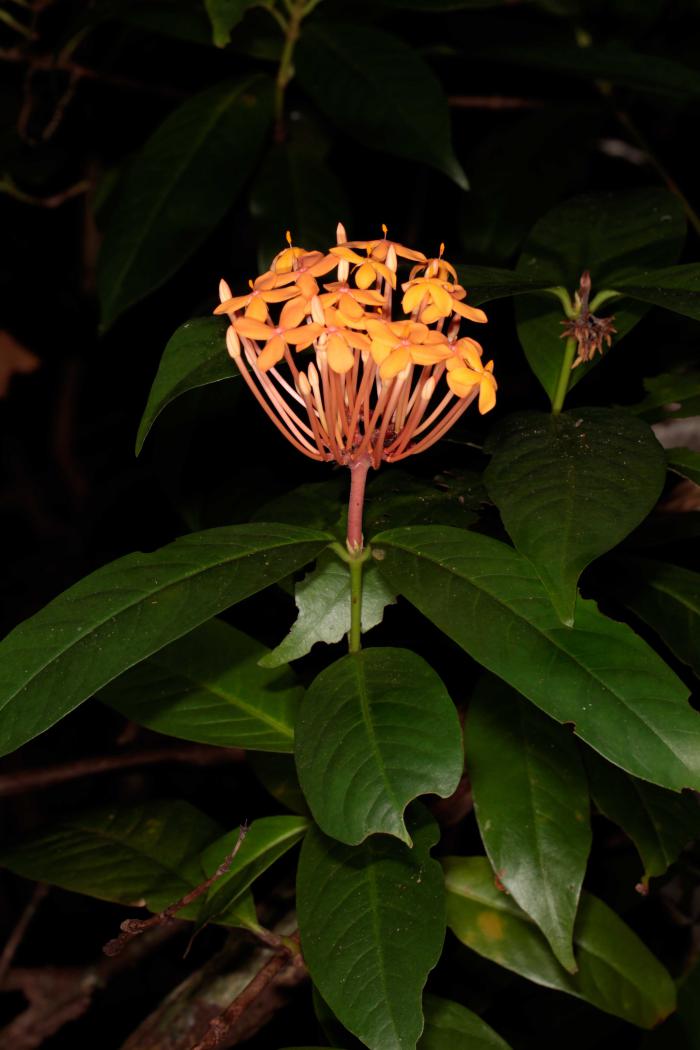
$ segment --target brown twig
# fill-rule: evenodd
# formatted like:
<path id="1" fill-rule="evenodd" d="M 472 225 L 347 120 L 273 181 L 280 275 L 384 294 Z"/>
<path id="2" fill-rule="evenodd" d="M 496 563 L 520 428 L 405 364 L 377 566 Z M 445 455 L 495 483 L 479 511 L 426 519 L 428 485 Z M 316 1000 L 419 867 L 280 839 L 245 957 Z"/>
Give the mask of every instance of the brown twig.
<path id="1" fill-rule="evenodd" d="M 41 902 L 48 893 L 48 885 L 39 882 L 35 887 L 32 895 L 10 935 L 0 956 L 0 988 L 1 988 L 16 952 Z"/>
<path id="2" fill-rule="evenodd" d="M 172 748 L 161 748 L 119 755 L 93 757 L 47 768 L 16 772 L 0 776 L 0 797 L 5 797 L 43 788 L 82 777 L 138 766 L 169 762 L 184 763 L 202 766 L 244 761 L 245 753 L 242 749 L 217 747 L 205 745 L 194 745 Z"/>
<path id="3" fill-rule="evenodd" d="M 458 108 L 496 110 L 533 109 L 543 108 L 545 104 L 544 100 L 531 98 L 500 96 L 449 96 L 448 103 L 451 107 Z"/>
<path id="4" fill-rule="evenodd" d="M 104 954 L 108 956 L 118 955 L 133 938 L 142 934 L 151 928 L 168 924 L 172 921 L 176 914 L 203 895 L 214 883 L 228 871 L 243 843 L 248 831 L 248 825 L 241 824 L 235 846 L 217 868 L 213 874 L 182 897 L 159 913 L 146 920 L 126 919 L 120 924 L 121 934 L 116 938 L 108 942 L 103 949 Z"/>
<path id="5" fill-rule="evenodd" d="M 93 69 L 59 56 L 33 54 L 20 48 L 0 48 L 0 61 L 19 64 L 27 64 L 32 70 L 64 72 L 77 80 L 89 80 L 134 91 L 149 92 L 175 99 L 186 98 L 186 92 L 160 83 L 148 83 L 117 74 L 111 74 L 99 69 Z"/>
<path id="6" fill-rule="evenodd" d="M 3 991 L 22 991 L 29 1005 L 0 1032 L 0 1046 L 20 1050 L 34 1050 L 66 1024 L 82 1016 L 90 1006 L 94 993 L 123 971 L 135 965 L 146 955 L 183 928 L 185 924 L 175 923 L 169 926 L 148 931 L 146 936 L 128 946 L 127 950 L 119 958 L 99 960 L 95 965 L 84 967 L 68 967 L 14 968 L 9 970 L 2 987 Z"/>
<path id="7" fill-rule="evenodd" d="M 283 947 L 275 953 L 243 990 L 223 1012 L 209 1022 L 209 1028 L 205 1036 L 191 1050 L 213 1050 L 224 1045 L 231 1045 L 229 1037 L 244 1015 L 264 992 L 282 970 L 291 965 L 296 968 L 305 969 L 300 953 L 293 953 L 288 947 Z M 292 936 L 294 941 L 298 944 L 298 933 Z"/>

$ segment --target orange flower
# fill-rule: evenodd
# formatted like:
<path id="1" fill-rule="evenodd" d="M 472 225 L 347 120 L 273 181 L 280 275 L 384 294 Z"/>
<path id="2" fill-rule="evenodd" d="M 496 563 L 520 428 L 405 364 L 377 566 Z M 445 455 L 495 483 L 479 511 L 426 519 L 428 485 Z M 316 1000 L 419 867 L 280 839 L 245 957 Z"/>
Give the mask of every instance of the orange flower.
<path id="1" fill-rule="evenodd" d="M 479 392 L 479 412 L 484 415 L 495 406 L 497 385 L 493 372 L 493 361 L 489 361 L 484 367 L 482 363 L 482 348 L 477 342 L 469 338 L 462 338 L 454 345 L 454 355 L 447 362 L 447 382 L 450 389 L 457 397 L 463 398 L 469 396 L 477 387 Z"/>
<path id="2" fill-rule="evenodd" d="M 279 303 L 295 295 L 294 289 L 282 288 L 275 288 L 275 275 L 268 272 L 260 276 L 254 281 L 249 281 L 250 293 L 242 296 L 222 298 L 222 302 L 213 312 L 218 315 L 234 313 L 239 310 L 245 308 L 245 316 L 263 322 L 267 320 L 269 316 L 268 303 Z M 224 295 L 229 291 L 227 284 L 222 290 Z"/>
<path id="3" fill-rule="evenodd" d="M 441 438 L 477 398 L 482 414 L 493 408 L 497 388 L 491 360 L 483 366 L 481 345 L 467 336 L 460 337 L 460 327 L 469 321 L 486 322 L 485 313 L 464 303 L 466 292 L 457 282 L 455 268 L 441 256 L 434 260 L 386 239 L 365 241 L 347 242 L 344 228 L 339 223 L 336 244 L 327 251 L 308 251 L 293 246 L 288 233 L 288 247 L 276 256 L 269 271 L 252 282 L 248 295 L 232 297 L 227 285 L 222 284 L 222 305 L 214 311 L 232 316 L 226 345 L 247 385 L 276 427 L 300 451 L 314 460 L 378 467 L 382 461 L 393 462 L 423 451 Z M 395 302 L 399 259 L 419 262 L 403 285 L 399 311 Z M 337 275 L 319 292 L 317 279 L 335 270 Z M 305 362 L 289 351 L 312 349 Z M 278 320 L 269 317 L 275 304 L 280 304 Z"/>
<path id="4" fill-rule="evenodd" d="M 299 350 L 307 348 L 322 332 L 322 326 L 313 322 L 300 326 L 307 312 L 302 302 L 296 300 L 284 304 L 278 326 L 268 325 L 251 318 L 242 317 L 234 319 L 233 326 L 237 334 L 251 339 L 265 342 L 264 348 L 257 359 L 257 367 L 264 373 L 281 361 L 289 345 L 293 345 Z"/>

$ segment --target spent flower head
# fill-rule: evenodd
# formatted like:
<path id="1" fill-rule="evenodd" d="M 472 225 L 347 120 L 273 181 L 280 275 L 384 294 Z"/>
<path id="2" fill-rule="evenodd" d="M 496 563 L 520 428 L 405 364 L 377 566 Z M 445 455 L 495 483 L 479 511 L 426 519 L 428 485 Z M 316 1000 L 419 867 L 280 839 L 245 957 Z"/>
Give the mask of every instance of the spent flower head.
<path id="1" fill-rule="evenodd" d="M 232 322 L 227 332 L 227 347 L 249 387 L 273 423 L 298 450 L 313 459 L 352 466 L 362 460 L 377 468 L 382 461 L 393 462 L 423 451 L 439 440 L 477 398 L 481 414 L 494 407 L 497 387 L 491 360 L 484 364 L 481 344 L 460 329 L 468 322 L 485 323 L 484 312 L 465 303 L 467 291 L 458 284 L 455 268 L 443 257 L 443 245 L 436 259 L 388 240 L 385 226 L 383 239 L 348 242 L 344 228 L 339 223 L 336 244 L 324 252 L 296 247 L 287 233 L 287 246 L 274 259 L 269 270 L 250 283 L 250 292 L 235 297 L 223 280 L 216 314 L 227 314 Z M 399 286 L 396 272 L 403 261 L 413 265 L 406 280 Z"/>

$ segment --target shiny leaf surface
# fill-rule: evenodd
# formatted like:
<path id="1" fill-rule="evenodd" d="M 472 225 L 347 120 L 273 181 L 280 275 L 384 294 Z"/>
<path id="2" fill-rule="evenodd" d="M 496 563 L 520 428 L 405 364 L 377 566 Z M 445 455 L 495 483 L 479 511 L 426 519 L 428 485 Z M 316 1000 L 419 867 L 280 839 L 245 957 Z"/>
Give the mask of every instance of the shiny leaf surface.
<path id="1" fill-rule="evenodd" d="M 422 794 L 434 794 L 447 798 L 457 787 L 463 768 L 461 733 L 456 710 L 440 678 L 422 658 L 406 649 L 376 648 L 345 656 L 322 672 L 309 687 L 300 708 L 295 737 L 295 757 L 301 787 L 318 824 L 325 833 L 353 846 L 377 831 L 396 836 L 410 845 L 410 836 L 402 819 L 407 804 Z"/>
<path id="2" fill-rule="evenodd" d="M 574 723 L 576 733 L 611 761 L 641 777 L 671 788 L 700 787 L 700 716 L 687 705 L 688 690 L 665 663 L 627 626 L 602 616 L 593 602 L 578 600 L 575 630 L 562 626 L 530 562 L 508 546 L 486 536 L 445 527 L 410 527 L 382 533 L 375 540 L 375 554 L 389 583 L 477 661 L 500 677 L 558 721 Z"/>

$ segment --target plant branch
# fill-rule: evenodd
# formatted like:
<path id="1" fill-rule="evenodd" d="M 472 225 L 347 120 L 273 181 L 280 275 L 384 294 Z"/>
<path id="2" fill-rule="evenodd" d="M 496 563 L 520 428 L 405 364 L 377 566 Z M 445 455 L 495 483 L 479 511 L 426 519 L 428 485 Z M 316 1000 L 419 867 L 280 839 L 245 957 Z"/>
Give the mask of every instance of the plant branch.
<path id="1" fill-rule="evenodd" d="M 0 988 L 2 988 L 4 980 L 17 950 L 29 925 L 33 918 L 41 902 L 46 896 L 48 892 L 48 885 L 39 882 L 35 887 L 32 896 L 23 911 L 7 941 L 0 956 Z"/>
<path id="2" fill-rule="evenodd" d="M 553 415 L 558 415 L 562 410 L 568 389 L 572 367 L 578 344 L 575 337 L 571 336 L 566 339 L 564 354 L 562 361 L 561 368 L 551 410 Z"/>
<path id="3" fill-rule="evenodd" d="M 283 141 L 285 136 L 284 110 L 286 89 L 294 74 L 293 59 L 294 53 L 300 34 L 300 27 L 306 13 L 305 6 L 305 0 L 285 0 L 285 5 L 288 10 L 289 16 L 285 26 L 285 37 L 276 79 L 274 108 L 275 124 L 275 139 L 279 142 Z"/>
<path id="4" fill-rule="evenodd" d="M 21 771 L 0 776 L 0 797 L 5 797 L 43 788 L 82 777 L 137 766 L 168 762 L 175 762 L 198 765 L 210 765 L 244 761 L 246 752 L 235 748 L 220 748 L 203 745 L 193 745 L 174 748 L 161 748 L 132 753 L 93 757 L 43 769 Z"/>
<path id="5" fill-rule="evenodd" d="M 208 891 L 211 886 L 229 870 L 248 832 L 248 825 L 242 824 L 234 847 L 217 868 L 213 874 L 182 897 L 159 913 L 145 920 L 127 919 L 120 923 L 121 935 L 105 944 L 103 953 L 108 956 L 118 955 L 134 937 L 141 935 L 149 929 L 170 923 L 177 913 L 192 903 Z"/>
<path id="6" fill-rule="evenodd" d="M 229 1037 L 244 1015 L 255 1003 L 280 973 L 290 965 L 305 973 L 305 968 L 298 949 L 298 932 L 294 937 L 297 947 L 296 954 L 286 947 L 277 951 L 222 1013 L 209 1022 L 209 1028 L 203 1039 L 194 1046 L 191 1050 L 215 1050 L 225 1045 L 231 1045 Z"/>

